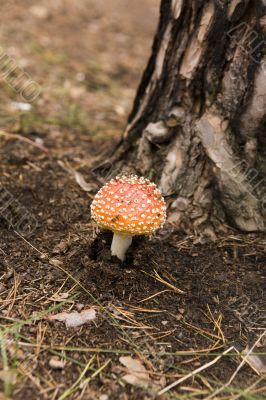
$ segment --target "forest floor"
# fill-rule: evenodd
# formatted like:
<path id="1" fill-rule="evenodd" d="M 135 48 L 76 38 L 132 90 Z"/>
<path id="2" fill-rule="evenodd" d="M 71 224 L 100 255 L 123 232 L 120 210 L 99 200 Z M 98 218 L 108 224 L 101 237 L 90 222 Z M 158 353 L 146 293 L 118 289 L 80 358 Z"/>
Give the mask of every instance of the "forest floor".
<path id="1" fill-rule="evenodd" d="M 152 0 L 135 0 L 129 3 L 123 0 L 60 0 L 20 1 L 8 0 L 1 8 L 0 48 L 16 61 L 43 90 L 27 110 L 23 98 L 5 78 L 1 80 L 0 103 L 1 200 L 0 233 L 0 399 L 55 399 L 139 400 L 144 399 L 263 399 L 266 395 L 265 375 L 261 374 L 263 358 L 252 358 L 250 353 L 243 362 L 243 350 L 265 355 L 265 254 L 266 240 L 261 236 L 231 234 L 215 243 L 199 243 L 196 238 L 180 233 L 135 239 L 124 265 L 109 256 L 111 234 L 103 232 L 96 238 L 89 214 L 89 205 L 102 181 L 94 167 L 103 161 L 108 151 L 118 140 L 124 128 L 141 74 L 147 60 L 158 17 L 159 2 Z M 96 318 L 78 327 L 71 327 L 50 317 L 62 312 L 81 312 L 88 309 L 96 310 Z M 183 382 L 159 395 L 160 390 L 183 377 Z M 28 225 L 22 225 L 20 217 L 28 215 Z M 8 208 L 3 199 L 10 201 Z"/>

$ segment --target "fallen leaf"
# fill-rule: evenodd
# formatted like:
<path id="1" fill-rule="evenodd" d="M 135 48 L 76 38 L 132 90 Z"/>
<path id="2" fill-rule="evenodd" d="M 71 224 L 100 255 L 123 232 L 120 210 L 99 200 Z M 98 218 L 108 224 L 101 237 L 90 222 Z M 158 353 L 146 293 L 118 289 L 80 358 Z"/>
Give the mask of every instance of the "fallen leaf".
<path id="1" fill-rule="evenodd" d="M 149 375 L 146 369 L 140 361 L 129 356 L 123 356 L 119 358 L 119 360 L 127 369 L 128 373 L 121 378 L 128 383 L 133 385 L 137 385 L 146 387 L 150 384 L 150 380 Z"/>
<path id="2" fill-rule="evenodd" d="M 84 191 L 88 191 L 89 192 L 95 189 L 95 187 L 93 185 L 86 182 L 82 174 L 76 171 L 73 171 L 73 174 L 75 179 L 77 183 Z"/>
<path id="3" fill-rule="evenodd" d="M 69 92 L 70 96 L 74 99 L 78 99 L 82 97 L 85 93 L 86 95 L 86 91 L 85 87 L 81 86 L 74 86 L 76 87 L 71 87 L 69 90 Z"/>
<path id="4" fill-rule="evenodd" d="M 22 111 L 27 111 L 31 110 L 32 107 L 31 104 L 23 102 L 11 102 L 11 105 L 14 109 Z"/>
<path id="5" fill-rule="evenodd" d="M 35 5 L 31 7 L 30 8 L 29 10 L 31 14 L 40 19 L 47 19 L 49 16 L 49 12 L 48 8 L 39 5 Z"/>
<path id="6" fill-rule="evenodd" d="M 73 176 L 76 182 L 84 191 L 89 192 L 94 190 L 98 187 L 94 185 L 87 183 L 84 178 L 82 174 L 75 170 L 66 163 L 65 163 L 60 160 L 59 159 L 58 163 L 62 168 Z"/>
<path id="7" fill-rule="evenodd" d="M 248 354 L 250 350 L 248 347 L 242 352 L 242 356 L 245 360 L 256 373 L 260 375 L 261 374 L 265 374 L 266 372 L 266 356 L 262 355 L 258 355 Z"/>
<path id="8" fill-rule="evenodd" d="M 51 300 L 55 301 L 59 301 L 60 302 L 64 300 L 68 299 L 69 295 L 69 293 L 65 292 L 64 293 L 60 293 L 52 295 Z"/>
<path id="9" fill-rule="evenodd" d="M 65 366 L 65 361 L 60 359 L 61 358 L 54 356 L 56 357 L 52 357 L 49 361 L 49 366 L 53 369 L 63 369 Z"/>
<path id="10" fill-rule="evenodd" d="M 54 253 L 52 254 L 56 254 L 65 253 L 69 245 L 68 239 L 62 239 L 54 248 L 52 252 Z"/>
<path id="11" fill-rule="evenodd" d="M 90 308 L 92 309 L 87 309 L 80 312 L 80 313 L 76 311 L 68 313 L 69 312 L 64 312 L 53 315 L 48 317 L 49 320 L 55 320 L 63 322 L 65 322 L 67 328 L 68 327 L 76 327 L 81 326 L 89 321 L 93 321 L 96 317 L 96 313 L 95 309 Z"/>
<path id="12" fill-rule="evenodd" d="M 57 267 L 62 265 L 63 264 L 62 261 L 61 261 L 57 259 L 54 258 L 49 260 L 50 264 L 56 266 Z"/>
<path id="13" fill-rule="evenodd" d="M 5 370 L 0 370 L 0 379 L 7 384 L 12 384 L 12 385 L 16 383 L 17 376 L 17 372 L 13 369 L 3 369 Z"/>

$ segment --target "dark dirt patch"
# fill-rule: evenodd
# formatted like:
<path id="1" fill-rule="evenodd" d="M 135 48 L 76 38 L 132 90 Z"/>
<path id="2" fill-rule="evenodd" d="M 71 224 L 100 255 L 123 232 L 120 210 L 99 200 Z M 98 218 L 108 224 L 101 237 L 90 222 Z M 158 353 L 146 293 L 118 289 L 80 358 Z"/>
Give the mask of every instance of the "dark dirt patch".
<path id="1" fill-rule="evenodd" d="M 42 319 L 21 328 L 22 342 L 36 344 L 39 339 L 38 334 L 43 333 L 41 345 L 63 354 L 62 347 L 81 349 L 67 352 L 67 367 L 62 371 L 52 371 L 48 364 L 52 355 L 45 347 L 36 356 L 34 348 L 21 346 L 23 359 L 30 356 L 34 358 L 34 365 L 29 368 L 43 391 L 52 379 L 53 390 L 58 387 L 59 393 L 78 378 L 82 367 L 96 351 L 98 366 L 111 359 L 103 374 L 93 380 L 84 398 L 99 398 L 100 393 L 109 394 L 111 399 L 122 398 L 127 394 L 130 399 L 150 398 L 147 391 L 121 386 L 119 379 L 123 371 L 119 369 L 119 351 L 142 354 L 148 367 L 155 373 L 177 376 L 213 359 L 212 355 L 178 355 L 178 351 L 199 351 L 203 349 L 208 353 L 213 346 L 218 348 L 213 353 L 221 351 L 234 344 L 241 348 L 254 343 L 258 333 L 256 328 L 265 326 L 265 256 L 262 238 L 232 236 L 212 244 L 193 244 L 192 240 L 181 235 L 173 235 L 167 240 L 136 238 L 123 265 L 110 255 L 111 233 L 103 232 L 95 239 L 89 217 L 89 196 L 79 188 L 67 172 L 58 167 L 57 161 L 33 151 L 28 156 L 41 170 L 24 173 L 20 166 L 21 184 L 14 179 L 13 167 L 8 163 L 1 167 L 3 174 L 2 184 L 25 206 L 37 217 L 40 226 L 28 239 L 30 245 L 8 228 L 6 222 L 1 221 L 2 284 L 4 289 L 1 298 L 6 300 L 19 281 L 14 302 L 10 299 L 2 308 L 3 322 L 27 320 L 35 313 L 58 304 L 51 299 L 55 293 L 68 293 L 76 296 L 72 303 L 61 306 L 61 310 L 76 309 L 76 304 L 95 305 L 98 309 L 98 317 L 95 323 L 76 329 L 66 329 L 61 322 L 52 323 Z M 237 360 L 234 356 L 223 359 L 208 372 L 201 374 L 214 382 L 226 382 L 237 367 Z M 14 391 L 14 399 L 35 398 L 39 387 L 30 380 L 25 379 Z M 254 383 L 254 372 L 246 365 L 234 381 L 235 387 L 242 388 Z M 25 148 L 25 144 L 9 143 L 9 151 L 18 157 Z M 186 293 L 180 294 L 156 279 L 156 272 L 167 282 Z M 191 386 L 203 389 L 205 385 L 197 378 Z M 222 334 L 215 327 L 212 318 L 220 322 Z M 155 294 L 159 294 L 150 300 L 142 301 Z M 42 394 L 43 398 L 51 398 L 49 394 Z M 178 393 L 185 394 L 185 390 L 178 389 Z"/>

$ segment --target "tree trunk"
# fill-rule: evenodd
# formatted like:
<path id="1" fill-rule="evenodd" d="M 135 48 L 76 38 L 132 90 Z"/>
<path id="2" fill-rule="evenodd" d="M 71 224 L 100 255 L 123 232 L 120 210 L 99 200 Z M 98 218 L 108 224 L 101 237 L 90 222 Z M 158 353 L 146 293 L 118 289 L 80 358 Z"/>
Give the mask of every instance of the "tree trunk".
<path id="1" fill-rule="evenodd" d="M 154 41 L 151 56 L 143 76 L 128 123 L 126 131 L 113 159 L 118 169 L 122 167 L 126 171 L 135 171 L 157 182 L 168 202 L 168 217 L 170 222 L 182 230 L 209 233 L 222 227 L 231 226 L 243 231 L 264 231 L 266 226 L 266 157 L 265 114 L 266 106 L 266 0 L 162 0 L 159 25 Z"/>

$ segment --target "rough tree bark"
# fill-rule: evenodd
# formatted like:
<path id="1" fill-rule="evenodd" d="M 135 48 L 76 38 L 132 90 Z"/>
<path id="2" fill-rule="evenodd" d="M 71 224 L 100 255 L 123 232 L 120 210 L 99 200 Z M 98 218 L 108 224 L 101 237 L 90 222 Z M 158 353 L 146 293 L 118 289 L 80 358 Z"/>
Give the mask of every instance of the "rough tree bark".
<path id="1" fill-rule="evenodd" d="M 266 138 L 265 134 L 266 108 L 266 0 L 161 0 L 159 25 L 152 48 L 152 53 L 141 82 L 123 139 L 115 153 L 113 160 L 118 168 L 123 166 L 124 170 L 135 171 L 156 181 L 168 201 L 168 220 L 180 229 L 209 233 L 228 225 L 243 231 L 266 231 L 266 187 L 265 183 L 266 167 Z"/>

